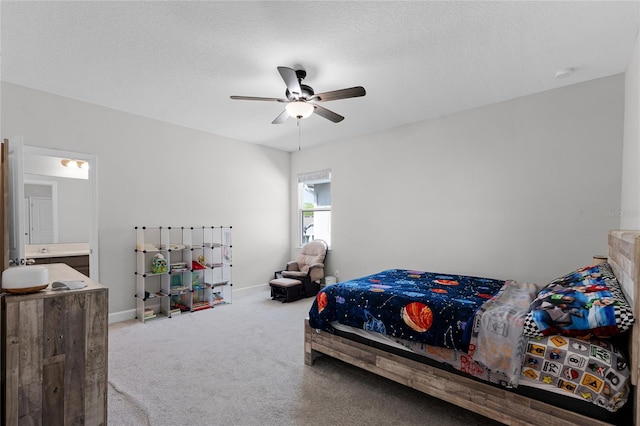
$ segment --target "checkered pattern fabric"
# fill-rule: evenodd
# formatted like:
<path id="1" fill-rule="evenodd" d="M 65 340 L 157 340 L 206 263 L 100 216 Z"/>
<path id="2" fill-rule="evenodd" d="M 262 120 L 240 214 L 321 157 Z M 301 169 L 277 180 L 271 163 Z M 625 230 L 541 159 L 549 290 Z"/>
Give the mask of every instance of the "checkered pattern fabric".
<path id="1" fill-rule="evenodd" d="M 600 270 L 604 279 L 608 286 L 613 298 L 617 300 L 620 303 L 614 306 L 616 322 L 621 333 L 622 332 L 627 331 L 634 322 L 634 317 L 631 308 L 625 298 L 621 288 L 609 264 L 605 263 L 600 265 Z"/>
<path id="2" fill-rule="evenodd" d="M 629 330 L 634 322 L 634 317 L 629 307 L 620 307 L 616 306 L 615 308 L 616 322 L 620 331 L 623 332 Z"/>
<path id="3" fill-rule="evenodd" d="M 544 336 L 539 329 L 534 320 L 532 316 L 531 312 L 529 312 L 526 317 L 524 322 L 524 326 L 523 335 L 530 337 L 544 337 Z"/>

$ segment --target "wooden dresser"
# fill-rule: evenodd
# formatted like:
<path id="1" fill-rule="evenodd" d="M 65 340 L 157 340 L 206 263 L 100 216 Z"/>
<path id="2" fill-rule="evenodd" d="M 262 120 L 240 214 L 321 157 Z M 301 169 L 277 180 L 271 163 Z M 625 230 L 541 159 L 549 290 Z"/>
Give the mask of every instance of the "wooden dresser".
<path id="1" fill-rule="evenodd" d="M 3 294 L 1 303 L 2 339 L 1 363 L 2 383 L 2 425 L 30 424 L 69 425 L 107 425 L 108 289 L 65 264 L 51 264 L 46 266 L 49 271 L 49 281 L 64 280 L 84 280 L 89 286 L 78 290 L 54 290 L 46 289 L 36 293 L 24 295 Z"/>

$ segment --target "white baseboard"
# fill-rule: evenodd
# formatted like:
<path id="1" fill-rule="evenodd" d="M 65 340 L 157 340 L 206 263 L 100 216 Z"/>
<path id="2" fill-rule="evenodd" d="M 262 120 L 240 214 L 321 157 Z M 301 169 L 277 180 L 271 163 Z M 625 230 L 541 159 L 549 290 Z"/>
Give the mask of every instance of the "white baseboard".
<path id="1" fill-rule="evenodd" d="M 239 288 L 233 288 L 232 293 L 236 293 L 240 294 L 249 293 L 256 291 L 262 291 L 268 288 L 269 284 L 267 283 L 263 283 L 261 284 Z"/>
<path id="2" fill-rule="evenodd" d="M 112 313 L 111 312 L 108 316 L 108 323 L 111 324 L 123 321 L 134 319 L 136 318 L 136 312 L 135 308 L 130 310 L 123 311 Z"/>
<path id="3" fill-rule="evenodd" d="M 118 312 L 110 313 L 108 317 L 108 323 L 111 324 L 123 321 L 131 320 L 136 318 L 136 309 L 127 310 Z M 268 283 L 265 283 L 252 286 L 234 289 L 231 291 L 234 293 L 238 293 L 238 295 L 248 294 L 253 292 L 262 291 L 266 290 L 268 287 Z"/>

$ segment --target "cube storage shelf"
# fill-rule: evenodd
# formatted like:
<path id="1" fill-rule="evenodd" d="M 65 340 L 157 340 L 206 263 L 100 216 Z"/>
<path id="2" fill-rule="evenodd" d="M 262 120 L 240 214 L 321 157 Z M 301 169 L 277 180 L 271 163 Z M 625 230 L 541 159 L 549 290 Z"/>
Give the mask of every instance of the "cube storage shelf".
<path id="1" fill-rule="evenodd" d="M 136 233 L 136 317 L 143 322 L 162 317 L 170 318 L 185 313 L 211 308 L 217 305 L 231 303 L 232 273 L 232 226 L 174 227 L 135 227 Z"/>

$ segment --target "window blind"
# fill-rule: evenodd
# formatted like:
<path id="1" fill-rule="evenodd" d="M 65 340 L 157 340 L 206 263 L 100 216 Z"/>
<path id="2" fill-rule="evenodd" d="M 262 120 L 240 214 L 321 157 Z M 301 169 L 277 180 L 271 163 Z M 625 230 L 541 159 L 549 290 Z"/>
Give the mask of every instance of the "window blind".
<path id="1" fill-rule="evenodd" d="M 301 183 L 329 182 L 331 179 L 331 169 L 327 169 L 323 170 L 298 174 L 298 182 Z"/>

